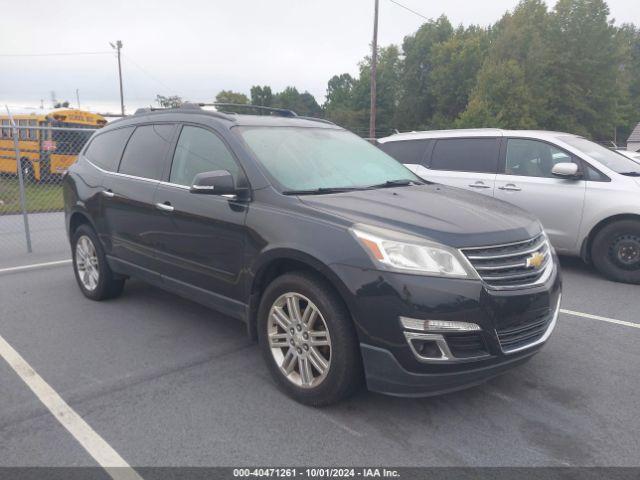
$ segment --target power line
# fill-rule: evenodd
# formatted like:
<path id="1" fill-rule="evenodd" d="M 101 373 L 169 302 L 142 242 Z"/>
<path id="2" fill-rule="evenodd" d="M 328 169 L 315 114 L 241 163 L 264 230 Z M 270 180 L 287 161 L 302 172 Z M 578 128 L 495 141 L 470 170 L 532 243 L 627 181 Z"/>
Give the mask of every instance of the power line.
<path id="1" fill-rule="evenodd" d="M 156 82 L 169 92 L 176 91 L 172 89 L 159 79 L 150 73 L 144 68 L 136 62 L 128 55 L 125 55 L 123 52 L 122 56 L 124 57 L 135 66 L 143 73 Z"/>
<path id="2" fill-rule="evenodd" d="M 17 54 L 0 54 L 0 57 L 38 57 L 61 56 L 65 56 L 88 55 L 98 55 L 111 54 L 111 52 L 105 51 L 100 52 L 70 52 L 48 53 L 39 53 Z"/>
<path id="3" fill-rule="evenodd" d="M 420 17 L 426 20 L 430 20 L 429 18 L 414 10 L 394 0 L 389 0 L 390 2 L 395 4 L 400 7 Z"/>

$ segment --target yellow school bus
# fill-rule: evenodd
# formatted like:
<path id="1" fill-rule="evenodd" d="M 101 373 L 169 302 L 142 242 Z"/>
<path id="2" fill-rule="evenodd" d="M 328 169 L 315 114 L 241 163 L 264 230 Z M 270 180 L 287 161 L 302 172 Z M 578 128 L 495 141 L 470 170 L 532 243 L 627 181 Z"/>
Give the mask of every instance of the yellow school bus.
<path id="1" fill-rule="evenodd" d="M 93 132 L 81 130 L 100 128 L 106 124 L 105 118 L 100 115 L 75 109 L 56 109 L 46 113 L 35 113 L 12 116 L 18 130 L 18 145 L 20 152 L 20 167 L 26 180 L 31 181 L 39 181 L 47 179 L 52 175 L 64 173 L 70 165 L 74 163 L 78 154 Z M 0 174 L 17 174 L 18 170 L 11 123 L 9 115 L 0 115 Z M 73 130 L 60 130 L 60 128 L 73 128 Z"/>

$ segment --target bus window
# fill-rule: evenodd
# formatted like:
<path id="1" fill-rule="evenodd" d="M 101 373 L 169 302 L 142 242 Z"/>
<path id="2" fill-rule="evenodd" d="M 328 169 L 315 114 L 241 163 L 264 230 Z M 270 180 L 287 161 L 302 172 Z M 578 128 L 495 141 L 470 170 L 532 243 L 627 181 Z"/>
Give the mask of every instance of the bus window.
<path id="1" fill-rule="evenodd" d="M 34 128 L 29 128 L 28 132 L 28 136 L 29 140 L 37 140 L 38 138 L 38 130 Z M 35 120 L 29 120 L 28 123 L 29 127 L 37 127 L 37 121 Z"/>
<path id="2" fill-rule="evenodd" d="M 27 140 L 27 136 L 28 132 L 27 129 L 23 128 L 19 128 L 19 139 L 22 140 Z M 27 126 L 27 120 L 18 120 L 18 127 Z"/>
<path id="3" fill-rule="evenodd" d="M 9 119 L 4 119 L 1 121 L 2 127 L 2 137 L 5 138 L 12 138 L 12 130 L 11 126 L 10 121 Z"/>
<path id="4" fill-rule="evenodd" d="M 84 146 L 93 133 L 93 129 L 87 129 L 83 131 L 82 129 L 68 130 L 60 130 L 52 129 L 52 139 L 56 145 L 56 153 L 66 155 L 77 155 Z"/>

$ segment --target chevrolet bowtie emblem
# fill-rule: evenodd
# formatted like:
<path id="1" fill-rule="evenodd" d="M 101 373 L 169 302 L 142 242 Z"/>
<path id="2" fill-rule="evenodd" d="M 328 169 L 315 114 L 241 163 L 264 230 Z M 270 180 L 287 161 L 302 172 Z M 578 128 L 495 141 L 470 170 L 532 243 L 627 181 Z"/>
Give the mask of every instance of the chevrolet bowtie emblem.
<path id="1" fill-rule="evenodd" d="M 529 268 L 539 268 L 542 264 L 544 260 L 544 255 L 539 252 L 536 252 L 526 259 L 526 267 Z"/>

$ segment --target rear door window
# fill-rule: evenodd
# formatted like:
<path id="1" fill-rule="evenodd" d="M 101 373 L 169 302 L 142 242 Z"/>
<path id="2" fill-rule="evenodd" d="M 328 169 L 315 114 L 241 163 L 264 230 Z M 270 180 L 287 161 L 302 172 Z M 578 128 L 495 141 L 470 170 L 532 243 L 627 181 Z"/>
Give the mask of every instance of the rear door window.
<path id="1" fill-rule="evenodd" d="M 126 127 L 124 128 L 107 131 L 94 137 L 84 155 L 93 163 L 103 169 L 112 172 L 116 171 L 126 144 L 134 128 L 135 127 Z"/>
<path id="2" fill-rule="evenodd" d="M 424 159 L 425 153 L 429 144 L 429 140 L 425 139 L 419 140 L 393 141 L 383 143 L 379 145 L 380 149 L 403 164 L 422 164 Z"/>
<path id="3" fill-rule="evenodd" d="M 499 138 L 467 138 L 465 139 L 441 139 L 436 141 L 431 158 L 430 168 L 436 170 L 441 170 L 484 173 L 497 173 L 499 150 Z"/>
<path id="4" fill-rule="evenodd" d="M 159 124 L 157 125 L 146 125 L 137 127 L 127 144 L 120 165 L 119 172 L 125 174 L 155 180 L 159 180 L 162 178 L 165 166 L 166 154 L 171 141 L 175 126 L 172 124 Z"/>

